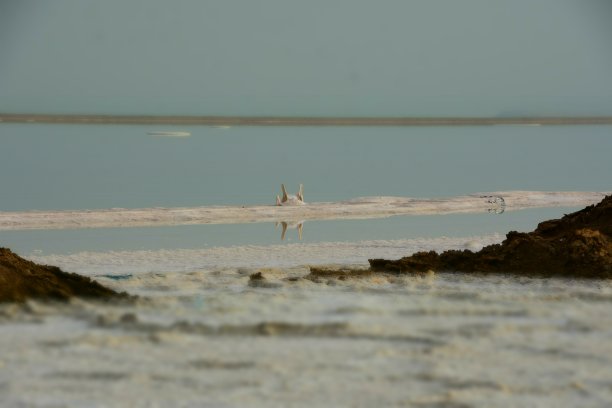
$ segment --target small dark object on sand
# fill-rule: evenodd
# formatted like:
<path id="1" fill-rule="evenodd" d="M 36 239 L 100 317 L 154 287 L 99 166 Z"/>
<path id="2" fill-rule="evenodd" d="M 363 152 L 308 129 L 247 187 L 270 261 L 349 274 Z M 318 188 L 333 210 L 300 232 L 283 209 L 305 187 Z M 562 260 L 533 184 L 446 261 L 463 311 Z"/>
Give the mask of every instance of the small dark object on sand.
<path id="1" fill-rule="evenodd" d="M 127 299 L 131 297 L 125 293 L 119 293 L 105 287 L 89 278 L 73 273 L 67 273 L 54 266 L 40 265 L 22 258 L 15 254 L 9 248 L 0 248 L 0 302 L 23 302 L 29 299 L 56 300 L 65 301 L 73 297 L 103 299 L 120 298 Z"/>
<path id="2" fill-rule="evenodd" d="M 372 271 L 368 269 L 354 269 L 348 268 L 338 269 L 328 268 L 314 267 L 310 267 L 310 273 L 303 278 L 310 280 L 314 282 L 318 282 L 322 279 L 326 279 L 335 278 L 341 280 L 346 280 L 350 278 L 358 278 L 367 277 L 373 275 Z"/>
<path id="3" fill-rule="evenodd" d="M 265 278 L 261 272 L 257 272 L 249 275 L 249 281 L 248 285 L 251 287 L 264 288 L 277 288 L 283 285 L 277 282 L 270 282 Z"/>
<path id="4" fill-rule="evenodd" d="M 252 274 L 249 276 L 249 281 L 261 281 L 265 280 L 261 272 L 257 272 Z"/>
<path id="5" fill-rule="evenodd" d="M 401 273 L 423 272 L 428 270 L 460 272 L 502 273 L 530 276 L 585 278 L 612 278 L 612 196 L 607 196 L 599 204 L 590 206 L 559 219 L 546 221 L 539 224 L 535 231 L 529 233 L 509 232 L 502 243 L 488 246 L 478 252 L 451 250 L 439 254 L 433 251 L 421 252 L 393 261 L 381 259 L 369 259 L 371 270 L 384 272 Z"/>

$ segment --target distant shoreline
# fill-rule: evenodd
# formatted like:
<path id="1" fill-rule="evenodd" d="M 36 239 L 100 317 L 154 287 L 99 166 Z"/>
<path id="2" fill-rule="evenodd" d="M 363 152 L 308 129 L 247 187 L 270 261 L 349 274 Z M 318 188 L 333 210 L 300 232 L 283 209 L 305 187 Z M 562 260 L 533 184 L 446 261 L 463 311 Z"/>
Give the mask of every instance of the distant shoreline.
<path id="1" fill-rule="evenodd" d="M 6 114 L 0 113 L 0 123 L 36 123 L 59 124 L 122 124 L 155 125 L 198 125 L 221 126 L 486 126 L 501 125 L 546 126 L 575 125 L 612 125 L 612 116 L 542 117 L 396 117 L 309 117 L 235 116 L 158 116 L 136 115 L 38 114 Z"/>

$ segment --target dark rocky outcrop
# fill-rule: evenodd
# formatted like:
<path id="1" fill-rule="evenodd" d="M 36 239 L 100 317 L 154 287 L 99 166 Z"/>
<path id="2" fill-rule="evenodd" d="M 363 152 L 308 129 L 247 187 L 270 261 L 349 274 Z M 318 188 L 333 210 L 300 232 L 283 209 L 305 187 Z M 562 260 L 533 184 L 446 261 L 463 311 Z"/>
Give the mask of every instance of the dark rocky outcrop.
<path id="1" fill-rule="evenodd" d="M 326 279 L 331 279 L 346 280 L 350 278 L 354 278 L 359 277 L 361 278 L 366 277 L 373 275 L 372 271 L 368 269 L 351 269 L 353 268 L 336 269 L 320 267 L 310 267 L 310 273 L 303 278 L 310 280 L 314 282 L 320 282 Z"/>
<path id="2" fill-rule="evenodd" d="M 532 276 L 558 276 L 588 278 L 612 278 L 612 196 L 607 196 L 600 203 L 555 220 L 541 222 L 535 231 L 529 233 L 509 232 L 501 244 L 487 246 L 478 252 L 451 250 L 439 254 L 435 252 L 421 252 L 393 261 L 378 259 L 369 259 L 371 270 L 396 273 L 424 272 L 429 270 L 440 271 L 496 273 L 509 273 Z"/>
<path id="3" fill-rule="evenodd" d="M 54 266 L 39 265 L 20 257 L 7 248 L 0 248 L 0 302 L 22 302 L 28 299 L 61 300 L 65 301 L 73 297 L 104 299 L 117 298 L 129 298 L 126 293 L 118 293 L 88 278 L 77 274 L 65 272 Z"/>

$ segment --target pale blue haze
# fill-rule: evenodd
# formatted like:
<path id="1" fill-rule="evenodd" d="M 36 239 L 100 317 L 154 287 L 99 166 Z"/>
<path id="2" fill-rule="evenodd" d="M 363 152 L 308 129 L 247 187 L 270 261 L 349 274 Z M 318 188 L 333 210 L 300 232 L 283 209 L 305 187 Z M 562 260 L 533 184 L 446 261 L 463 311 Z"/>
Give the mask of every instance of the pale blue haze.
<path id="1" fill-rule="evenodd" d="M 612 115 L 612 2 L 605 0 L 467 0 L 367 1 L 363 0 L 307 1 L 263 0 L 259 1 L 161 1 L 3 0 L 0 4 L 0 112 L 225 115 L 477 116 L 516 115 Z"/>

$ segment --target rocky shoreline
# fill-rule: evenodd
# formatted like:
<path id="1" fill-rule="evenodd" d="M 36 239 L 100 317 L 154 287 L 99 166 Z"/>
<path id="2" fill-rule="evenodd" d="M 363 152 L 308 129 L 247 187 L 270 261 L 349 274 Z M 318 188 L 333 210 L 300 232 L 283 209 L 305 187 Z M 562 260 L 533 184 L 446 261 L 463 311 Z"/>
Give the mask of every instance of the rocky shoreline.
<path id="1" fill-rule="evenodd" d="M 120 293 L 105 287 L 89 278 L 73 273 L 68 273 L 55 266 L 39 265 L 20 257 L 7 248 L 0 248 L 0 302 L 23 302 L 29 299 L 52 300 L 66 301 L 73 297 L 107 300 L 112 299 L 129 299 L 129 295 L 125 293 Z"/>
<path id="2" fill-rule="evenodd" d="M 370 269 L 331 269 L 312 267 L 309 275 L 292 280 L 307 279 L 317 282 L 332 279 L 344 280 L 365 277 L 377 274 L 393 275 L 443 271 L 462 273 L 499 273 L 530 276 L 580 278 L 612 278 L 612 195 L 606 197 L 598 204 L 567 215 L 560 219 L 545 221 L 539 224 L 535 231 L 529 233 L 509 232 L 502 243 L 488 246 L 478 252 L 451 250 L 439 254 L 434 251 L 417 253 L 397 260 L 369 259 Z M 20 257 L 7 248 L 0 248 L 0 302 L 21 302 L 31 299 L 66 301 L 73 297 L 108 300 L 113 299 L 130 299 L 130 295 L 107 288 L 89 278 L 73 273 L 68 273 L 55 266 L 40 265 Z M 269 282 L 260 274 L 251 275 L 250 286 L 268 287 Z"/>
<path id="3" fill-rule="evenodd" d="M 375 272 L 383 272 L 399 274 L 438 271 L 492 273 L 506 273 L 529 276 L 585 278 L 612 278 L 612 196 L 606 196 L 600 203 L 567 215 L 560 219 L 545 221 L 539 224 L 535 231 L 529 233 L 509 232 L 502 243 L 488 246 L 478 252 L 451 250 L 439 254 L 433 251 L 416 253 L 398 260 L 370 259 L 370 271 Z"/>

